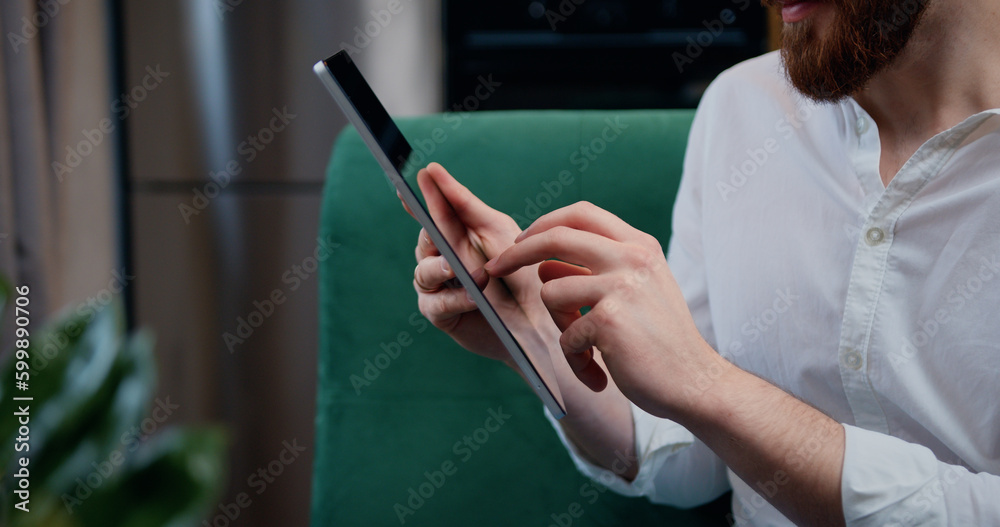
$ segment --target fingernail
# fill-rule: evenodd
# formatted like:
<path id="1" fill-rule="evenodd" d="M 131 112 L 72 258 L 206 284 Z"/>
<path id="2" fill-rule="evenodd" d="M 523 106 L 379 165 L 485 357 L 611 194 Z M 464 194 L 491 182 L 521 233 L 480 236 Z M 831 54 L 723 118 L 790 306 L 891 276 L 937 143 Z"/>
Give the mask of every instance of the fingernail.
<path id="1" fill-rule="evenodd" d="M 431 241 L 427 233 L 423 231 L 422 236 L 425 242 L 430 243 Z"/>
<path id="2" fill-rule="evenodd" d="M 514 243 L 517 243 L 521 241 L 527 236 L 528 231 L 529 230 L 525 229 L 515 238 Z"/>
<path id="3" fill-rule="evenodd" d="M 467 300 L 471 303 L 475 303 L 475 301 L 472 296 L 470 292 L 467 290 L 466 289 L 465 293 Z"/>
<path id="4" fill-rule="evenodd" d="M 480 278 L 484 275 L 485 271 L 484 268 L 479 268 L 472 272 L 471 274 L 471 278 L 472 276 L 473 280 L 478 282 Z"/>
<path id="5" fill-rule="evenodd" d="M 493 258 L 484 264 L 484 268 L 486 271 L 490 271 L 495 267 L 497 258 Z"/>
<path id="6" fill-rule="evenodd" d="M 442 270 L 446 273 L 450 273 L 450 267 L 446 259 L 442 258 L 441 262 L 441 266 Z"/>

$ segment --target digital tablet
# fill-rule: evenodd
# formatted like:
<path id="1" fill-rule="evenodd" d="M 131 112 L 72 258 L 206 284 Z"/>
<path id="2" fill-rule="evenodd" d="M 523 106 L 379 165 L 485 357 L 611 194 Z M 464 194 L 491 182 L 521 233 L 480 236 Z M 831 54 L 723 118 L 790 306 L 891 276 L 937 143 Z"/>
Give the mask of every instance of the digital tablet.
<path id="1" fill-rule="evenodd" d="M 565 406 L 555 378 L 554 368 L 544 341 L 538 334 L 520 335 L 521 341 L 515 338 L 473 279 L 470 273 L 436 225 L 414 190 L 404 178 L 404 170 L 411 155 L 412 149 L 355 65 L 347 52 L 343 51 L 315 64 L 314 71 L 331 93 L 343 112 L 355 127 L 385 172 L 391 184 L 398 192 L 453 270 L 459 282 L 467 290 L 482 314 L 498 337 L 525 378 L 551 413 L 557 418 L 565 416 Z"/>

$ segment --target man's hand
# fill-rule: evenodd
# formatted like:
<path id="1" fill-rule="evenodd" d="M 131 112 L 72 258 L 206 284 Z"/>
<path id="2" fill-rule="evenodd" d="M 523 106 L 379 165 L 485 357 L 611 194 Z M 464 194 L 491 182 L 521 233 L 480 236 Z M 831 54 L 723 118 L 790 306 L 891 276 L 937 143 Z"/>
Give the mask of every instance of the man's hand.
<path id="1" fill-rule="evenodd" d="M 588 354 L 594 345 L 600 350 L 609 372 L 627 397 L 648 412 L 664 417 L 675 417 L 679 411 L 695 404 L 700 398 L 693 381 L 705 370 L 718 370 L 725 362 L 703 340 L 694 324 L 686 303 L 668 267 L 660 244 L 651 236 L 635 229 L 614 215 L 588 203 L 578 203 L 543 216 L 517 237 L 513 246 L 485 265 L 492 277 L 502 277 L 540 263 L 539 272 L 544 284 L 540 292 L 542 300 L 562 334 L 560 343 L 568 360 L 591 360 Z M 585 316 L 579 313 L 584 306 L 592 308 Z"/>
<path id="2" fill-rule="evenodd" d="M 476 279 L 515 337 L 525 336 L 530 332 L 552 337 L 553 342 L 556 333 L 541 302 L 539 292 L 542 286 L 537 266 L 531 265 L 519 271 L 510 273 L 504 280 L 491 280 L 482 269 L 483 263 L 512 245 L 520 230 L 513 219 L 485 204 L 459 183 L 439 164 L 433 163 L 418 173 L 417 180 L 426 201 L 429 212 L 449 243 Z M 416 248 L 417 265 L 414 275 L 414 287 L 417 292 L 420 311 L 437 327 L 448 333 L 462 346 L 478 354 L 512 364 L 511 358 L 465 291 L 454 280 L 455 274 L 422 229 Z M 602 370 L 594 364 L 583 370 L 577 370 L 577 376 L 593 389 L 600 390 L 606 386 L 607 380 Z"/>

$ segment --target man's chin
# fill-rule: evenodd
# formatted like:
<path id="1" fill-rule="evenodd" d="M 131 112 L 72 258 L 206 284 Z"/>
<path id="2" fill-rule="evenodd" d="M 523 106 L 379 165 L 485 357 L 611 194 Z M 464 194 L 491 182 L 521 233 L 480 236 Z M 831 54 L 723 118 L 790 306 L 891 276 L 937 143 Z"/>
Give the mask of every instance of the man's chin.
<path id="1" fill-rule="evenodd" d="M 809 17 L 791 24 L 785 24 L 782 34 L 782 58 L 787 77 L 795 88 L 808 98 L 818 102 L 839 102 L 860 92 L 878 74 L 890 66 L 906 47 L 923 14 L 929 0 L 922 0 L 921 10 L 896 25 L 887 25 L 894 17 L 903 0 L 826 2 L 813 9 Z"/>
<path id="2" fill-rule="evenodd" d="M 785 25 L 781 55 L 783 69 L 787 78 L 795 89 L 808 98 L 816 102 L 829 103 L 840 101 L 851 94 L 844 93 L 840 83 L 831 76 L 831 65 L 825 60 L 826 54 L 822 48 L 823 38 L 816 34 L 818 30 L 810 20 Z"/>

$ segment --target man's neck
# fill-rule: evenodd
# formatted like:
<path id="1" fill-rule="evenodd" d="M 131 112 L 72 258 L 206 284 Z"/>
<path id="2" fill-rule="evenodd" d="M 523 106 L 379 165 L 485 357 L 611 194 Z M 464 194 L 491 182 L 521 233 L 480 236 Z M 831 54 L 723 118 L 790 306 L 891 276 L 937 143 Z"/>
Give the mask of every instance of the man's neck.
<path id="1" fill-rule="evenodd" d="M 877 121 L 882 143 L 881 174 L 886 185 L 906 161 L 921 145 L 936 134 L 956 125 L 973 114 L 1000 106 L 1000 65 L 995 51 L 1000 45 L 1000 10 L 991 2 L 976 0 L 964 0 L 949 2 L 939 0 L 932 3 L 906 49 L 889 69 L 877 75 L 855 99 Z"/>

